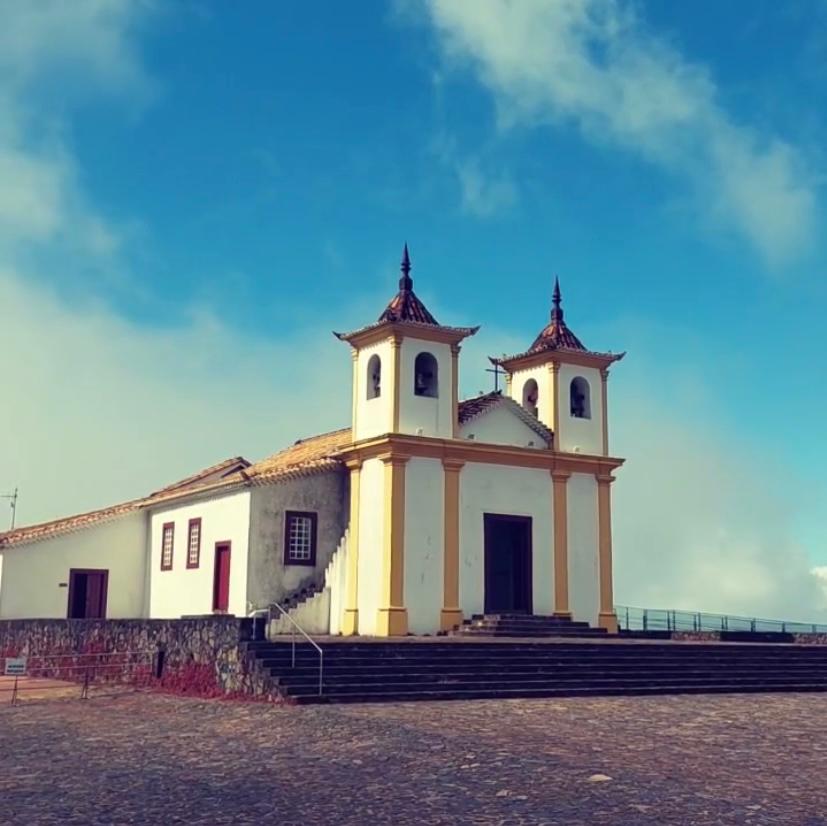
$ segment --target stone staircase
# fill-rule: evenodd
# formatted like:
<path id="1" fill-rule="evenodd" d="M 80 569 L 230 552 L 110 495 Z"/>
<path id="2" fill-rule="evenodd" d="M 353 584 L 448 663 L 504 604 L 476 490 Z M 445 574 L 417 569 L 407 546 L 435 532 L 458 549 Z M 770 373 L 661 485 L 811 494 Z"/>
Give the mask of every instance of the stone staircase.
<path id="1" fill-rule="evenodd" d="M 323 573 L 287 596 L 281 603 L 292 619 L 306 632 L 312 635 L 331 634 L 339 633 L 346 583 L 348 543 L 348 531 L 345 530 Z M 272 639 L 293 633 L 293 624 L 282 615 L 273 613 L 267 629 L 267 637 Z"/>
<path id="2" fill-rule="evenodd" d="M 248 653 L 271 678 L 280 694 L 292 703 L 341 703 L 498 698 L 533 698 L 718 693 L 809 692 L 827 691 L 827 646 L 744 644 L 599 641 L 489 641 L 455 638 L 433 638 L 429 640 L 378 641 L 321 641 L 324 654 L 323 694 L 318 696 L 319 655 L 308 643 L 297 645 L 296 667 L 292 669 L 290 642 L 249 642 Z"/>
<path id="3" fill-rule="evenodd" d="M 602 628 L 592 628 L 588 623 L 551 616 L 520 614 L 488 614 L 484 615 L 474 615 L 451 632 L 450 636 L 473 637 L 518 637 L 522 638 L 556 636 L 597 637 L 604 636 L 607 632 Z"/>

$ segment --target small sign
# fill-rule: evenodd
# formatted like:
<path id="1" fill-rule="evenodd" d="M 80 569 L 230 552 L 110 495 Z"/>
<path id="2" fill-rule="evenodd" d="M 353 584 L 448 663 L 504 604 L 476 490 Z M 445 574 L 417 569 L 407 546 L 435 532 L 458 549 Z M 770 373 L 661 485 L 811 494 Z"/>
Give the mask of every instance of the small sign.
<path id="1" fill-rule="evenodd" d="M 27 667 L 27 657 L 19 657 L 15 658 L 5 658 L 5 668 L 4 672 L 5 676 L 25 676 Z"/>

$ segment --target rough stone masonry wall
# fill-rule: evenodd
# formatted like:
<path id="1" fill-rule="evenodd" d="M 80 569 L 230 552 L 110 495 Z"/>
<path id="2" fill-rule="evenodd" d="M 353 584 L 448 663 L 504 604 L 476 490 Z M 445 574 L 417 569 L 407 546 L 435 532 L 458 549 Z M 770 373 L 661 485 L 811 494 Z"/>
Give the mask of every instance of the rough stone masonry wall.
<path id="1" fill-rule="evenodd" d="M 0 659 L 19 656 L 37 657 L 70 654 L 77 656 L 77 662 L 89 663 L 95 661 L 87 655 L 112 652 L 140 652 L 147 656 L 141 659 L 144 676 L 151 677 L 159 652 L 163 652 L 163 667 L 160 679 L 150 679 L 150 684 L 173 692 L 208 697 L 249 697 L 267 700 L 278 698 L 266 672 L 257 667 L 255 660 L 246 656 L 246 644 L 252 637 L 252 620 L 229 617 L 205 617 L 201 618 L 168 620 L 0 620 Z M 136 669 L 124 667 L 121 679 L 130 681 Z"/>

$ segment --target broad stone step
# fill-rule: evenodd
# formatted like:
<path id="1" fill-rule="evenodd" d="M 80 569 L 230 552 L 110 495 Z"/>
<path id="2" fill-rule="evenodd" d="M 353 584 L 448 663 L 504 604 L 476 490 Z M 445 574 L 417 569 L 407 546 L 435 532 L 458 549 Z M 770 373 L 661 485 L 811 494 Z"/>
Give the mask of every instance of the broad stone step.
<path id="1" fill-rule="evenodd" d="M 715 684 L 703 687 L 672 685 L 653 687 L 642 684 L 620 688 L 554 688 L 502 690 L 459 690 L 451 689 L 416 692 L 366 692 L 362 694 L 326 696 L 307 693 L 288 698 L 298 704 L 333 703 L 409 702 L 481 699 L 521 699 L 567 697 L 626 696 L 650 696 L 694 694 L 759 693 L 779 693 L 779 688 L 756 686 L 735 689 L 727 684 Z M 823 684 L 800 683 L 787 686 L 782 693 L 798 692 L 802 693 L 823 692 L 827 689 Z"/>

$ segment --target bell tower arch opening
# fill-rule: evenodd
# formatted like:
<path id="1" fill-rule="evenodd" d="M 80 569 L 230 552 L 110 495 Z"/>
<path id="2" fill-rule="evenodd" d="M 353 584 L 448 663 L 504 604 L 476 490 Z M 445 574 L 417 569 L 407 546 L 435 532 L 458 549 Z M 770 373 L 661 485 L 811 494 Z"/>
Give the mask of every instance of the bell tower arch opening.
<path id="1" fill-rule="evenodd" d="M 428 352 L 421 352 L 416 356 L 414 368 L 414 395 L 435 398 L 439 397 L 438 363 L 434 355 Z"/>

